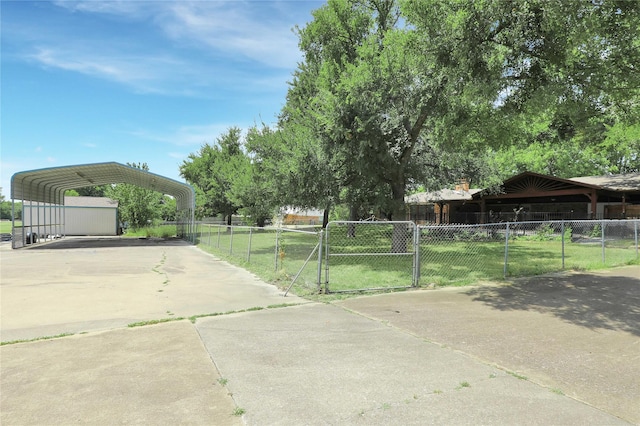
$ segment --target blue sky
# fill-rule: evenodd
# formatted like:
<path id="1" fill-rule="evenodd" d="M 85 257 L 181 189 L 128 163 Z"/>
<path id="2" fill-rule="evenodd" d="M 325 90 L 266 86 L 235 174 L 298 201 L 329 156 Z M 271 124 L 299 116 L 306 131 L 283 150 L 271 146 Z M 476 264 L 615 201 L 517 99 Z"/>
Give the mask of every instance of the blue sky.
<path id="1" fill-rule="evenodd" d="M 292 30 L 295 25 L 302 27 L 313 18 L 311 13 L 325 2 L 308 0 L 198 1 L 12 1 L 1 0 L 1 101 L 0 118 L 2 194 L 9 198 L 11 176 L 18 171 L 69 165 L 111 161 L 122 162 L 146 162 L 152 172 L 179 180 L 179 165 L 204 143 L 211 143 L 230 126 L 247 128 L 255 123 L 272 124 L 285 101 L 287 84 L 302 56 L 298 49 L 298 38 Z"/>

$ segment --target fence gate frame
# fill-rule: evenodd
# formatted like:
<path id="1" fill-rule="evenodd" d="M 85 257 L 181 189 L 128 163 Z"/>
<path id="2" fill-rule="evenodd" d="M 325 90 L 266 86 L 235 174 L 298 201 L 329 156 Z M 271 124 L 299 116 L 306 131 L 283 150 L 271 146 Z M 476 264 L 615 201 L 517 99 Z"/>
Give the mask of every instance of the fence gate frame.
<path id="1" fill-rule="evenodd" d="M 325 273 L 324 280 L 324 293 L 343 293 L 369 291 L 383 290 L 404 289 L 417 287 L 419 281 L 420 269 L 418 227 L 414 221 L 344 221 L 328 221 L 324 234 L 324 269 Z M 380 287 L 365 287 L 361 289 L 330 291 L 329 284 L 330 258 L 333 257 L 345 257 L 372 256 L 392 257 L 403 256 L 412 256 L 412 273 L 411 284 L 406 286 Z M 369 226 L 386 226 L 393 225 L 395 231 L 395 226 L 404 226 L 407 231 L 411 231 L 410 236 L 411 250 L 396 253 L 389 250 L 384 252 L 354 253 L 331 253 L 331 228 L 340 225 Z M 319 263 L 318 267 L 318 288 L 322 290 L 321 277 L 321 266 Z M 319 252 L 319 262 L 322 252 Z"/>

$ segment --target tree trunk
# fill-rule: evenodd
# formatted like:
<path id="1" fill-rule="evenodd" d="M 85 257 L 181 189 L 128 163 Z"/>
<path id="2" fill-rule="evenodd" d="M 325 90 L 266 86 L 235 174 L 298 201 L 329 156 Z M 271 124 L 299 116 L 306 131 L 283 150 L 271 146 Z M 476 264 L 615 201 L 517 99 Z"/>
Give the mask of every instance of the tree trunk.
<path id="1" fill-rule="evenodd" d="M 406 216 L 405 207 L 404 203 L 405 187 L 404 183 L 397 183 L 392 184 L 393 207 L 391 220 L 398 221 L 406 221 Z M 392 236 L 392 245 L 391 249 L 392 253 L 407 253 L 407 229 L 405 224 L 394 224 Z"/>
<path id="2" fill-rule="evenodd" d="M 352 204 L 350 207 L 349 217 L 349 221 L 353 222 L 357 220 L 358 206 Z M 348 224 L 347 233 L 347 237 L 350 238 L 355 238 L 356 234 L 356 224 L 354 223 L 350 223 Z"/>
<path id="3" fill-rule="evenodd" d="M 331 205 L 329 204 L 328 203 L 324 210 L 323 215 L 323 219 L 322 228 L 325 229 L 326 229 L 327 226 L 329 221 L 329 216 Z"/>

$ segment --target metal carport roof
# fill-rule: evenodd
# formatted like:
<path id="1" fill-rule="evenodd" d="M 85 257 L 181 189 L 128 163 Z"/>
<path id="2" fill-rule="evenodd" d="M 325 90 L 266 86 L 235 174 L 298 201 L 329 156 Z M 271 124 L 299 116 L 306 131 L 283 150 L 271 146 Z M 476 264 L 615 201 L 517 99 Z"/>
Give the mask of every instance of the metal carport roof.
<path id="1" fill-rule="evenodd" d="M 109 184 L 127 183 L 173 196 L 176 200 L 177 210 L 189 210 L 193 212 L 195 208 L 195 192 L 190 185 L 140 169 L 114 162 L 87 164 L 48 168 L 18 172 L 13 175 L 11 181 L 11 199 L 16 200 L 27 200 L 60 205 L 64 204 L 64 191 L 71 189 Z"/>

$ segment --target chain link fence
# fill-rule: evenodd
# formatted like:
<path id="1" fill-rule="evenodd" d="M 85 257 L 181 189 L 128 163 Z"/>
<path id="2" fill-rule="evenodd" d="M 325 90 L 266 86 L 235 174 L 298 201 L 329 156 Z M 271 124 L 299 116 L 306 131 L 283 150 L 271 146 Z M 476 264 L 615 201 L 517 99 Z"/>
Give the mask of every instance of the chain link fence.
<path id="1" fill-rule="evenodd" d="M 443 225 L 417 226 L 412 222 L 330 222 L 325 231 L 318 229 L 263 228 L 204 224 L 198 225 L 198 243 L 213 254 L 247 268 L 262 278 L 288 291 L 296 283 L 296 293 L 331 293 L 451 285 L 461 285 L 521 276 L 531 276 L 568 269 L 585 270 L 639 263 L 638 242 L 640 220 L 511 222 L 474 225 Z"/>
<path id="2" fill-rule="evenodd" d="M 638 263 L 638 220 L 599 220 L 595 221 L 560 221 L 520 222 L 477 225 L 444 225 L 419 227 L 420 249 L 420 285 L 438 285 L 465 284 L 486 280 L 495 280 L 511 277 L 536 275 L 568 269 L 584 270 Z"/>
<path id="3" fill-rule="evenodd" d="M 341 292 L 408 287 L 416 285 L 416 247 L 415 243 L 416 225 L 412 222 L 359 222 L 338 221 L 329 223 L 326 229 L 324 249 L 324 292 Z"/>
<path id="4" fill-rule="evenodd" d="M 279 228 L 264 228 L 244 226 L 232 226 L 200 223 L 197 227 L 197 244 L 216 256 L 248 269 L 265 280 L 275 283 L 279 287 L 288 290 L 294 279 L 303 292 L 318 292 L 318 272 L 311 267 L 302 267 L 310 262 L 306 260 L 312 252 L 317 252 L 321 234 L 316 228 L 299 229 Z M 317 256 L 315 260 L 317 266 Z"/>

